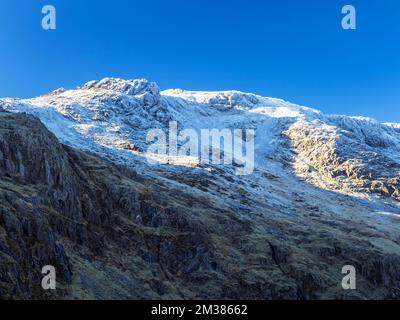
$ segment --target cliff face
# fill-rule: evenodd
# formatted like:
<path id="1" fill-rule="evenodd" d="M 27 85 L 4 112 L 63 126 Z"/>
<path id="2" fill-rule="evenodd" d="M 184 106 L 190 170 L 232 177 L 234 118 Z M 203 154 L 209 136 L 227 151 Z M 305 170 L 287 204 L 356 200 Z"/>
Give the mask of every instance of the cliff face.
<path id="1" fill-rule="evenodd" d="M 40 271 L 44 265 L 49 264 L 56 266 L 65 282 L 71 282 L 71 266 L 62 244 L 57 239 L 57 234 L 49 222 L 48 214 L 53 206 L 66 215 L 75 213 L 77 190 L 72 177 L 68 176 L 70 166 L 65 152 L 55 137 L 44 128 L 40 121 L 32 116 L 24 115 L 14 115 L 0 111 L 0 232 L 1 236 L 0 247 L 1 274 L 0 291 L 2 297 L 11 298 L 16 297 L 43 296 L 44 293 L 39 291 L 41 281 Z M 64 203 L 62 198 L 64 193 L 65 199 Z"/>
<path id="2" fill-rule="evenodd" d="M 156 182 L 144 179 L 131 170 L 120 168 L 92 154 L 81 152 L 59 144 L 56 138 L 33 116 L 0 112 L 0 177 L 0 231 L 1 236 L 0 251 L 0 293 L 2 298 L 159 298 L 235 296 L 229 275 L 222 272 L 225 260 L 230 260 L 220 250 L 227 250 L 233 238 L 226 243 L 221 238 L 225 232 L 239 236 L 251 232 L 250 225 L 239 220 L 231 211 L 221 216 L 216 210 L 197 200 L 183 194 L 177 197 L 175 191 L 169 190 Z M 58 287 L 55 292 L 46 292 L 41 287 L 41 270 L 44 265 L 56 266 Z"/>
<path id="3" fill-rule="evenodd" d="M 62 145 L 34 116 L 0 111 L 0 297 L 4 299 L 70 299 L 74 298 L 117 299 L 185 298 L 296 299 L 329 298 L 400 298 L 400 236 L 391 229 L 377 229 L 368 222 L 344 217 L 345 213 L 366 210 L 366 205 L 343 196 L 310 189 L 305 193 L 300 193 L 308 184 L 300 181 L 299 189 L 283 190 L 285 184 L 284 177 L 269 175 L 267 179 L 276 184 L 275 196 L 292 192 L 290 201 L 284 206 L 272 202 L 260 212 L 249 215 L 239 209 L 221 205 L 213 196 L 215 186 L 209 176 L 192 176 L 190 172 L 176 176 L 166 174 L 150 178 L 145 173 L 118 166 L 93 154 Z M 341 267 L 346 264 L 354 264 L 359 272 L 357 292 L 341 290 Z M 44 265 L 54 265 L 57 272 L 57 290 L 47 292 L 41 288 L 41 270 Z M 341 203 L 341 215 L 333 216 L 329 202 Z"/>
<path id="4" fill-rule="evenodd" d="M 386 124 L 381 124 L 367 118 L 348 118 L 337 116 L 327 116 L 327 124 L 319 119 L 313 122 L 305 121 L 300 121 L 291 126 L 285 133 L 292 143 L 294 150 L 299 154 L 296 158 L 294 167 L 297 174 L 316 185 L 335 190 L 355 191 L 360 193 L 377 194 L 400 201 L 400 164 L 398 160 L 399 142 L 398 144 L 399 135 L 395 128 Z"/>

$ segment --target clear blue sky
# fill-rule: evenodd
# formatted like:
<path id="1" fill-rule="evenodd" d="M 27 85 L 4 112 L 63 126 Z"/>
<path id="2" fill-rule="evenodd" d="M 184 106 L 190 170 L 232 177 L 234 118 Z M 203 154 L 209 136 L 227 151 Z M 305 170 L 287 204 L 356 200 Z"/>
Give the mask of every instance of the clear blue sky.
<path id="1" fill-rule="evenodd" d="M 128 78 L 145 78 L 157 82 L 162 89 L 179 88 L 198 90 L 221 90 L 236 89 L 285 99 L 330 113 L 372 116 L 381 121 L 400 121 L 400 0 L 240 0 L 150 0 L 115 0 L 111 1 L 73 0 L 0 0 L 0 97 L 29 97 L 45 93 L 59 87 L 72 88 L 91 80 L 109 76 Z M 44 31 L 41 27 L 41 7 L 46 4 L 53 4 L 57 10 L 57 31 Z M 357 31 L 344 31 L 341 27 L 341 7 L 346 4 L 353 4 L 357 10 Z"/>

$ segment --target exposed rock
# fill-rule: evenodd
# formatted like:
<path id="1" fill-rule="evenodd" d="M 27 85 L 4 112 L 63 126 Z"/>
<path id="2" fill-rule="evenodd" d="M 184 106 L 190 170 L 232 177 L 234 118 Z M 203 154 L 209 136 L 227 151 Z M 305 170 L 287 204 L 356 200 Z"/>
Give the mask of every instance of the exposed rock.
<path id="1" fill-rule="evenodd" d="M 267 219 L 265 215 L 256 215 L 253 220 L 244 219 L 229 208 L 222 209 L 210 199 L 205 202 L 182 191 L 168 190 L 161 181 L 152 181 L 133 172 L 127 175 L 126 170 L 96 156 L 64 146 L 33 116 L 0 112 L 0 148 L 2 156 L 0 164 L 0 297 L 8 299 L 24 298 L 47 299 L 91 298 L 204 298 L 267 299 L 287 298 L 298 299 L 327 298 L 346 298 L 346 292 L 340 290 L 341 264 L 352 263 L 360 269 L 359 291 L 355 294 L 361 298 L 399 298 L 400 255 L 387 253 L 367 242 L 369 237 L 378 237 L 363 226 L 354 227 L 354 236 L 347 233 L 352 227 L 348 220 L 345 225 L 340 219 L 329 221 L 318 215 L 299 224 L 289 218 L 286 225 L 281 219 Z M 41 288 L 41 268 L 45 265 L 55 265 L 57 272 L 57 290 L 49 292 Z"/>
<path id="2" fill-rule="evenodd" d="M 0 107 L 18 114 L 0 111 L 0 297 L 8 299 L 32 298 L 37 299 L 154 299 L 269 299 L 400 298 L 400 228 L 399 185 L 400 133 L 397 125 L 377 123 L 370 119 L 339 116 L 326 116 L 317 111 L 280 100 L 235 91 L 217 92 L 195 92 L 180 90 L 159 91 L 156 85 L 144 80 L 105 79 L 91 82 L 76 90 L 59 90 L 45 96 L 27 100 L 1 98 Z M 146 133 L 155 127 L 168 132 L 169 120 L 177 121 L 179 128 L 250 128 L 255 130 L 255 166 L 253 174 L 237 177 L 235 168 L 244 164 L 234 158 L 231 165 L 197 165 L 185 158 L 154 165 L 148 164 L 144 155 L 147 149 Z M 54 264 L 57 271 L 57 291 L 46 291 L 41 288 L 41 267 Z M 343 265 L 354 265 L 357 271 L 357 291 L 344 291 L 341 286 Z"/>
<path id="3" fill-rule="evenodd" d="M 391 150 L 399 148 L 391 139 L 395 136 L 399 136 L 393 129 L 377 123 L 368 124 L 371 129 L 377 126 L 377 130 L 365 131 L 361 129 L 368 127 L 362 122 L 371 122 L 371 119 L 354 119 L 350 125 L 341 118 L 331 117 L 332 125 L 328 127 L 319 120 L 311 121 L 299 121 L 292 125 L 285 133 L 290 138 L 294 148 L 299 153 L 295 161 L 295 167 L 298 173 L 319 186 L 328 186 L 333 189 L 342 190 L 351 190 L 357 192 L 377 193 L 400 201 L 400 163 L 390 157 L 394 155 Z M 313 175 L 313 168 L 321 175 L 317 176 Z"/>

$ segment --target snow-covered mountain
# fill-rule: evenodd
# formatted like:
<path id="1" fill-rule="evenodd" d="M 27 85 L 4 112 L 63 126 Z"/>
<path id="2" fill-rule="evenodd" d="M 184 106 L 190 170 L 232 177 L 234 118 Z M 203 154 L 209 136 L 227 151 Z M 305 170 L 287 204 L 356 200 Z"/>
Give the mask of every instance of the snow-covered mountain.
<path id="1" fill-rule="evenodd" d="M 199 132 L 203 129 L 255 129 L 255 176 L 260 176 L 261 172 L 279 170 L 273 166 L 276 162 L 290 165 L 296 175 L 322 188 L 348 193 L 360 192 L 381 194 L 400 200 L 399 182 L 400 170 L 400 135 L 399 124 L 381 124 L 371 118 L 325 115 L 316 110 L 280 100 L 237 91 L 205 92 L 176 89 L 161 91 L 155 83 L 144 80 L 124 80 L 112 78 L 106 78 L 100 81 L 92 81 L 74 90 L 59 89 L 47 95 L 25 100 L 13 99 L 1 99 L 0 104 L 6 111 L 30 113 L 36 116 L 66 145 L 95 152 L 119 162 L 145 165 L 148 171 L 145 159 L 148 148 L 145 135 L 152 129 L 158 128 L 167 132 L 170 121 L 177 121 L 179 131 L 189 127 Z M 175 166 L 164 166 L 163 170 L 180 171 L 184 165 L 195 169 L 202 166 L 187 157 L 163 162 L 174 162 Z M 232 167 L 224 165 L 218 168 L 232 174 Z"/>
<path id="2" fill-rule="evenodd" d="M 242 219 L 254 222 L 261 216 L 272 221 L 275 226 L 263 231 L 282 241 L 290 237 L 298 237 L 301 245 L 321 242 L 328 238 L 339 239 L 350 246 L 359 241 L 380 253 L 378 260 L 384 257 L 399 258 L 400 249 L 400 124 L 383 124 L 369 118 L 332 115 L 325 115 L 317 110 L 273 98 L 235 91 L 205 92 L 176 89 L 160 91 L 156 84 L 145 80 L 126 80 L 107 78 L 100 81 L 92 81 L 74 90 L 59 89 L 46 95 L 30 99 L 0 99 L 0 107 L 7 111 L 28 113 L 38 117 L 49 130 L 64 144 L 74 148 L 92 152 L 117 163 L 133 168 L 145 176 L 162 182 L 165 186 L 204 200 L 214 208 L 233 210 Z M 158 158 L 158 164 L 148 162 L 148 145 L 145 135 L 155 127 L 168 133 L 170 123 L 176 121 L 179 130 L 192 129 L 199 132 L 203 129 L 254 129 L 254 171 L 246 175 L 237 175 L 235 169 L 238 164 L 205 164 L 186 156 Z M 291 235 L 277 229 L 276 224 L 286 225 Z M 390 282 L 400 276 L 397 270 L 391 270 Z"/>

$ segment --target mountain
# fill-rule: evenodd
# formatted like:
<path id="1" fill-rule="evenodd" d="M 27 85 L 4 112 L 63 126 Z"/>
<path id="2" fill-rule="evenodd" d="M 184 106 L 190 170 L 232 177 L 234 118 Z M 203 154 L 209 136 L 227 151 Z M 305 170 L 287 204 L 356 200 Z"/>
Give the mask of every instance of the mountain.
<path id="1" fill-rule="evenodd" d="M 42 298 L 55 299 L 88 298 L 166 299 L 177 298 L 289 299 L 400 298 L 400 124 L 382 124 L 370 118 L 326 115 L 316 110 L 280 100 L 237 91 L 203 92 L 176 89 L 160 91 L 156 84 L 145 80 L 127 80 L 107 78 L 100 81 L 92 81 L 74 90 L 59 89 L 46 95 L 31 99 L 0 99 L 0 227 L 0 296 L 7 298 Z M 183 148 L 188 139 L 171 140 L 171 128 L 179 133 L 190 132 L 199 140 L 203 129 L 214 129 L 232 136 L 233 150 L 213 145 L 206 153 L 222 155 L 233 161 L 217 164 L 171 150 Z M 43 291 L 40 286 L 42 266 L 51 264 L 57 268 L 59 288 L 55 291 Z M 357 290 L 343 290 L 341 284 L 344 265 L 353 265 L 357 271 Z M 149 151 L 149 132 L 166 133 L 166 153 L 157 154 Z M 244 158 L 234 150 L 250 145 L 254 148 L 254 158 Z M 194 145 L 195 153 L 203 154 L 199 143 Z"/>

